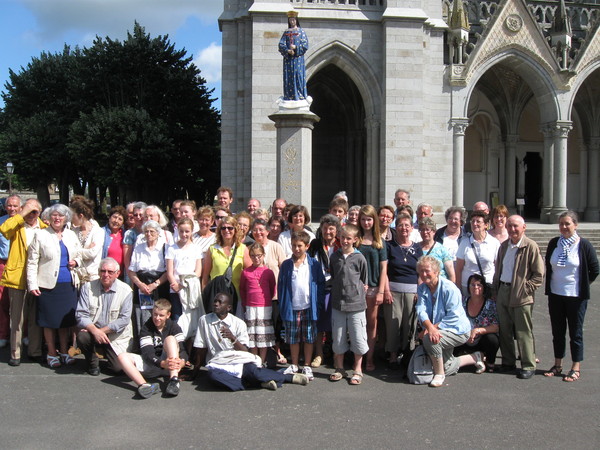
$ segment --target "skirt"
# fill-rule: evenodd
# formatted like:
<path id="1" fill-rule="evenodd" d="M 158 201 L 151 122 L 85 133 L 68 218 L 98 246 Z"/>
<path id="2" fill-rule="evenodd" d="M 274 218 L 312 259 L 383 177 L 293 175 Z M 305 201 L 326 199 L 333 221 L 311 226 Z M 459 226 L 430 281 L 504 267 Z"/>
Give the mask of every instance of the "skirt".
<path id="1" fill-rule="evenodd" d="M 38 300 L 37 319 L 37 323 L 40 327 L 56 329 L 70 327 L 76 325 L 75 312 L 77 304 L 77 291 L 70 281 L 62 283 L 57 283 L 53 289 L 48 289 L 40 288 L 41 294 Z"/>
<path id="2" fill-rule="evenodd" d="M 247 326 L 249 338 L 249 347 L 264 348 L 272 347 L 275 343 L 275 337 L 272 316 L 272 307 L 246 307 L 245 320 Z"/>

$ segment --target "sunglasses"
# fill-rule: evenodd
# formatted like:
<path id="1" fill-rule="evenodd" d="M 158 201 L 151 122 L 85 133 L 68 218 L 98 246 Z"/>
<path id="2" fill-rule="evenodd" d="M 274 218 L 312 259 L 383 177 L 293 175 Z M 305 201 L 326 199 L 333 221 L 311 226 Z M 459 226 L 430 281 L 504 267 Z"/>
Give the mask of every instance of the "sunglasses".
<path id="1" fill-rule="evenodd" d="M 235 227 L 225 226 L 220 229 L 223 231 L 233 231 Z"/>

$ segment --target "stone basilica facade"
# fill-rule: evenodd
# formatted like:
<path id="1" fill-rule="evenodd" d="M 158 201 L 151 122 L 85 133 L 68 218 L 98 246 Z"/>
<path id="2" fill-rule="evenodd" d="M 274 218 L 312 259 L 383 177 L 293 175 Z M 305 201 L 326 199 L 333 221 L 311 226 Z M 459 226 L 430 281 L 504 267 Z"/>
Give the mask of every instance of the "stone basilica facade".
<path id="1" fill-rule="evenodd" d="M 312 131 L 312 155 L 302 160 L 312 179 L 312 213 L 317 219 L 337 191 L 346 190 L 352 204 L 390 204 L 398 186 L 410 190 L 414 204 L 426 200 L 439 212 L 451 205 L 471 206 L 477 200 L 506 204 L 511 210 L 524 201 L 524 214 L 531 219 L 552 222 L 566 207 L 581 212 L 587 221 L 599 221 L 600 166 L 600 1 L 528 0 L 477 1 L 412 0 L 225 0 L 220 22 L 223 37 L 222 120 L 222 183 L 233 188 L 238 211 L 251 196 L 270 203 L 277 195 L 278 169 L 276 127 L 269 117 L 278 108 L 276 101 L 282 94 L 282 59 L 277 48 L 290 9 L 297 11 L 301 27 L 307 32 L 310 48 L 305 55 L 308 92 L 313 99 L 310 110 L 321 118 Z"/>

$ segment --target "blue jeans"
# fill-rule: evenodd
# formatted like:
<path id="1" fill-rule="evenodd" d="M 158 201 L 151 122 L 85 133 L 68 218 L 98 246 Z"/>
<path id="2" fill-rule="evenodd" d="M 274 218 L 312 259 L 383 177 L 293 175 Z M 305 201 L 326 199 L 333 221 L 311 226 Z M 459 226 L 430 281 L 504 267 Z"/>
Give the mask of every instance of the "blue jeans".
<path id="1" fill-rule="evenodd" d="M 285 375 L 279 372 L 270 369 L 258 367 L 255 363 L 245 363 L 243 369 L 242 377 L 239 378 L 225 371 L 214 368 L 209 368 L 208 372 L 208 376 L 211 381 L 217 385 L 233 391 L 245 390 L 245 386 L 258 387 L 263 382 L 274 380 L 280 388 L 284 382 L 291 383 L 293 375 Z"/>

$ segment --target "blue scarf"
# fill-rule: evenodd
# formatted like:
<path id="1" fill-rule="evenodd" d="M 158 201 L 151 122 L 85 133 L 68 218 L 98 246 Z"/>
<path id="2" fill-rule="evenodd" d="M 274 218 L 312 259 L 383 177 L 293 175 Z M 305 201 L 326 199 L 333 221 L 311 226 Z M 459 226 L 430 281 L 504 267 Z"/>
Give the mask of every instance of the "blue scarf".
<path id="1" fill-rule="evenodd" d="M 578 236 L 576 232 L 569 238 L 565 238 L 561 236 L 558 241 L 558 245 L 562 250 L 558 257 L 557 266 L 560 267 L 565 267 L 571 248 L 578 240 Z"/>

